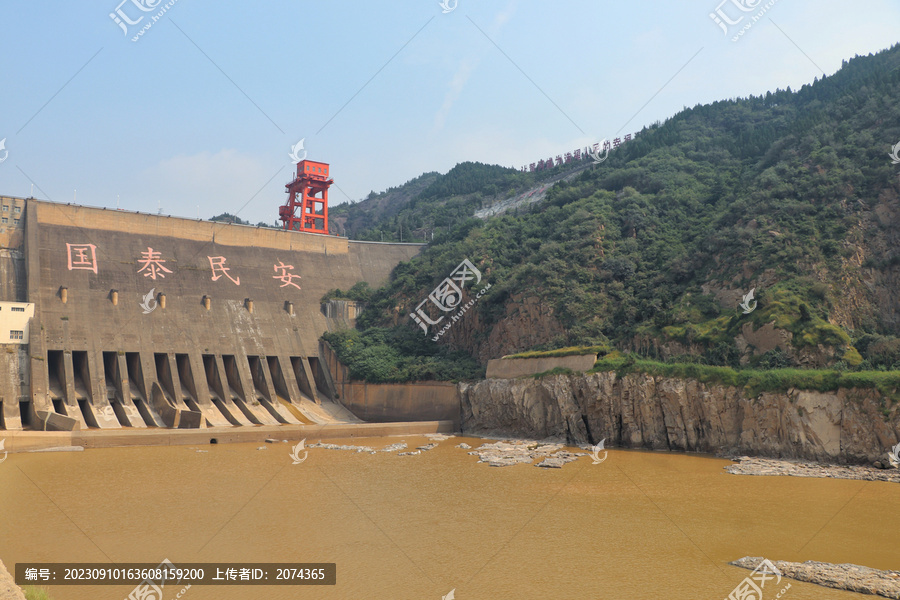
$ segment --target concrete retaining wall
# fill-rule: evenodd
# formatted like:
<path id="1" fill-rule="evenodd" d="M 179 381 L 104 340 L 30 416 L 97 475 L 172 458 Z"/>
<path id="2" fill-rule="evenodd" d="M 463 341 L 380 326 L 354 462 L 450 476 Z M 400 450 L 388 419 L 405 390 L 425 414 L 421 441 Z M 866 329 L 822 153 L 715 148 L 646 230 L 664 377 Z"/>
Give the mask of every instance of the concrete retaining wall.
<path id="1" fill-rule="evenodd" d="M 584 372 L 590 370 L 596 361 L 596 354 L 588 354 L 584 355 L 575 355 L 560 357 L 528 358 L 505 358 L 488 360 L 486 378 L 509 379 L 545 372 L 558 367 L 567 368 L 576 372 Z"/>
<path id="2" fill-rule="evenodd" d="M 347 367 L 340 363 L 330 346 L 323 343 L 320 355 L 327 365 L 339 397 L 338 401 L 358 417 L 366 421 L 375 422 L 450 420 L 457 426 L 460 419 L 460 401 L 456 384 L 448 382 L 417 382 L 398 384 L 375 384 L 350 380 Z"/>

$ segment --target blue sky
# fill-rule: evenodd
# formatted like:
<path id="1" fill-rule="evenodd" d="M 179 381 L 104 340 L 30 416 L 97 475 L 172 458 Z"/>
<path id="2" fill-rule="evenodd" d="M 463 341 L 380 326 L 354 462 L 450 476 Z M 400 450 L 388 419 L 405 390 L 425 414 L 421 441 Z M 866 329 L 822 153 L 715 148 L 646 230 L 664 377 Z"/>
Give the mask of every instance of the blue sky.
<path id="1" fill-rule="evenodd" d="M 52 200 L 197 218 L 231 211 L 248 220 L 274 222 L 293 168 L 288 151 L 301 138 L 310 158 L 330 162 L 337 189 L 332 188 L 332 204 L 361 198 L 429 171 L 445 172 L 461 161 L 474 160 L 516 167 L 640 128 L 695 104 L 798 86 L 839 68 L 843 59 L 878 51 L 900 41 L 900 4 L 886 0 L 868 0 L 864 3 L 828 0 L 683 0 L 678 2 L 461 0 L 446 14 L 437 0 L 361 2 L 178 0 L 135 42 L 131 38 L 171 0 L 99 0 L 38 3 L 10 0 L 0 3 L 0 83 L 0 135 L 9 153 L 0 165 L 0 195 L 29 196 Z M 732 21 L 745 17 L 726 34 L 708 15 L 718 9 Z M 736 43 L 730 37 L 768 4 L 773 4 Z M 109 15 L 117 10 L 134 22 L 125 34 Z"/>

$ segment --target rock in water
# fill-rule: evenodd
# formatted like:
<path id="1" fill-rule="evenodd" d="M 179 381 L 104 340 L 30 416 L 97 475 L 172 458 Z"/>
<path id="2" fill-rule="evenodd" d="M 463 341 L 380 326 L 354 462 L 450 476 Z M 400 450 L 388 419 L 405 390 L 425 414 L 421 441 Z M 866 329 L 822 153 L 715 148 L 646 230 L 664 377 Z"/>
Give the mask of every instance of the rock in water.
<path id="1" fill-rule="evenodd" d="M 724 469 L 729 473 L 741 475 L 776 475 L 807 477 L 823 477 L 875 481 L 886 481 L 900 483 L 900 473 L 896 470 L 883 470 L 874 466 L 858 465 L 854 466 L 834 465 L 806 461 L 753 458 L 745 456 L 735 459 L 739 464 L 728 465 Z"/>
<path id="2" fill-rule="evenodd" d="M 500 441 L 483 445 L 468 454 L 479 455 L 480 461 L 496 467 L 509 466 L 520 463 L 533 463 L 535 459 L 555 456 L 558 451 L 562 448 L 561 444 L 517 440 L 515 441 Z M 561 465 L 570 461 L 567 457 L 560 456 Z M 552 461 L 539 466 L 554 467 L 553 463 L 558 461 Z M 560 453 L 566 455 L 570 453 Z"/>
<path id="3" fill-rule="evenodd" d="M 585 453 L 573 453 L 565 451 L 560 451 L 545 458 L 534 466 L 538 467 L 551 468 L 560 468 L 567 463 L 577 460 L 578 457 L 586 455 Z"/>
<path id="4" fill-rule="evenodd" d="M 385 447 L 380 450 L 382 452 L 392 452 L 400 450 L 403 450 L 407 448 L 407 444 L 404 442 L 399 442 Z"/>
<path id="5" fill-rule="evenodd" d="M 373 454 L 376 452 L 373 448 L 364 446 L 344 445 L 340 445 L 320 442 L 306 446 L 309 448 L 318 448 L 354 451 L 358 453 L 366 452 Z"/>
<path id="6" fill-rule="evenodd" d="M 838 589 L 880 596 L 896 600 L 900 600 L 900 571 L 884 571 L 851 564 L 837 564 L 809 561 L 801 563 L 782 561 L 772 561 L 784 577 Z M 729 564 L 751 570 L 758 567 L 764 559 L 760 557 L 744 557 Z"/>

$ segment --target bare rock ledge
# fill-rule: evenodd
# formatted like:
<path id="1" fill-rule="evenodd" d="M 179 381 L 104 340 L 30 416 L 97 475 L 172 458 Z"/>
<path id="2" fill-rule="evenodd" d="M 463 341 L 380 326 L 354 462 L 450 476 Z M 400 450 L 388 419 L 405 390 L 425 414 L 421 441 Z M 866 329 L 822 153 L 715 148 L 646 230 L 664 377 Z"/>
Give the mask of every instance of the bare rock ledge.
<path id="1" fill-rule="evenodd" d="M 811 561 L 802 562 L 772 561 L 783 576 L 788 578 L 832 588 L 900 600 L 900 572 L 879 570 L 851 564 L 836 564 Z M 729 563 L 735 566 L 751 570 L 755 569 L 762 561 L 763 557 L 745 557 Z"/>
<path id="2" fill-rule="evenodd" d="M 21 589 L 15 584 L 13 576 L 7 571 L 4 564 L 0 560 L 0 600 L 25 600 L 25 597 Z"/>
<path id="3" fill-rule="evenodd" d="M 726 466 L 725 470 L 729 473 L 743 475 L 812 477 L 848 479 L 872 481 L 883 481 L 900 483 L 900 471 L 895 469 L 884 470 L 868 466 L 846 466 L 796 460 L 786 460 L 758 458 L 744 456 L 734 459 L 738 464 Z"/>

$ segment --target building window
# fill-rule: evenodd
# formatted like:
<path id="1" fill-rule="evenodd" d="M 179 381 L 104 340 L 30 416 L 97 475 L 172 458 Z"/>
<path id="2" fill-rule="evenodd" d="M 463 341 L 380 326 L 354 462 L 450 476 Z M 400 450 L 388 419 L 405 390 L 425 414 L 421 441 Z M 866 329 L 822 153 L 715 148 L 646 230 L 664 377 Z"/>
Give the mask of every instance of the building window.
<path id="1" fill-rule="evenodd" d="M 25 308 L 23 307 L 15 307 L 15 306 L 10 309 L 14 312 L 25 312 Z"/>
<path id="2" fill-rule="evenodd" d="M 2 222 L 4 224 L 8 223 L 8 218 L 6 217 L 2 217 L 2 221 L 1 219 L 0 222 Z"/>
<path id="3" fill-rule="evenodd" d="M 2 205 L 2 211 L 4 212 L 8 212 L 9 208 L 9 206 L 7 205 Z"/>
<path id="4" fill-rule="evenodd" d="M 10 339 L 13 340 L 23 340 L 24 338 L 24 332 L 21 330 L 10 330 Z"/>
<path id="5" fill-rule="evenodd" d="M 19 206 L 15 206 L 14 209 L 14 213 L 21 213 L 21 207 Z"/>
<path id="6" fill-rule="evenodd" d="M 14 219 L 14 224 L 18 224 L 20 220 L 21 219 Z"/>

